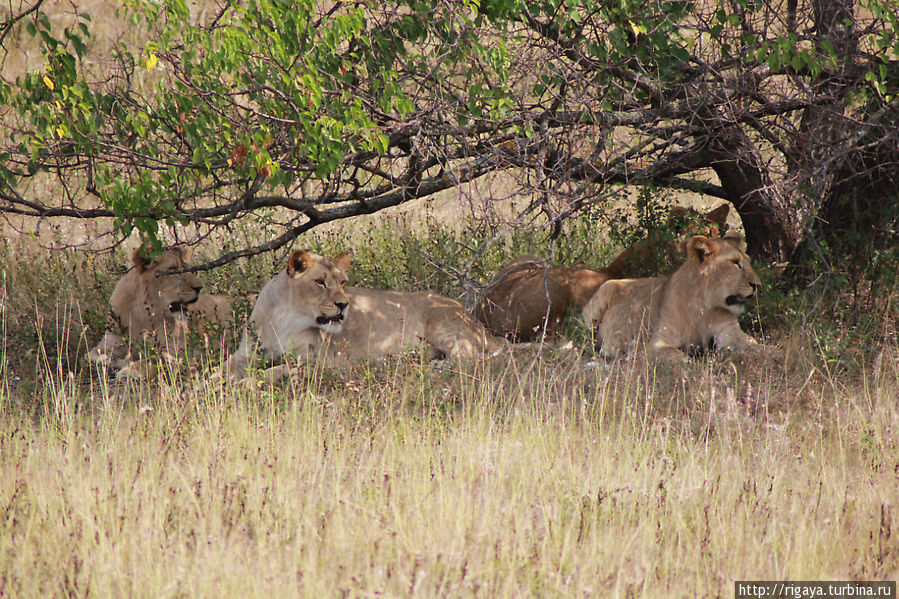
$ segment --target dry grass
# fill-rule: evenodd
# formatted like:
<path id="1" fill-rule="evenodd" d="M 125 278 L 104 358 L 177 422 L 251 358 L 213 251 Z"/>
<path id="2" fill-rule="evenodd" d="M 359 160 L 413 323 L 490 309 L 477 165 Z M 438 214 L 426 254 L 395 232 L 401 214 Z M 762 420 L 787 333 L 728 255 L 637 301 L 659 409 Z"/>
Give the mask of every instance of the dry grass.
<path id="1" fill-rule="evenodd" d="M 894 347 L 873 373 L 870 365 L 853 375 L 828 373 L 819 364 L 803 374 L 766 355 L 694 361 L 685 369 L 655 368 L 638 360 L 592 369 L 578 356 L 518 352 L 512 359 L 437 370 L 411 360 L 339 374 L 310 370 L 287 386 L 247 393 L 210 384 L 207 377 L 164 377 L 130 390 L 62 377 L 46 387 L 39 413 L 29 419 L 7 409 L 8 396 L 0 394 L 0 594 L 19 596 L 373 596 L 729 596 L 734 579 L 896 578 L 899 573 L 899 545 L 895 517 L 899 378 Z M 795 341 L 814 362 L 813 339 Z"/>
<path id="2" fill-rule="evenodd" d="M 499 359 L 438 369 L 411 358 L 343 373 L 309 369 L 285 386 L 248 392 L 211 382 L 217 356 L 201 351 L 197 362 L 135 386 L 117 386 L 80 365 L 84 348 L 101 333 L 107 299 L 125 255 L 105 258 L 47 252 L 24 243 L 2 245 L 0 298 L 0 596 L 516 596 L 731 596 L 734 579 L 896 578 L 899 574 L 897 398 L 899 394 L 899 349 L 889 331 L 891 305 L 873 310 L 874 332 L 812 319 L 802 329 L 789 319 L 797 300 L 766 288 L 757 322 L 746 323 L 765 344 L 760 353 L 696 359 L 684 367 L 655 366 L 636 359 L 597 365 L 589 354 L 521 349 Z M 385 238 L 368 245 L 358 266 L 367 278 L 418 284 L 432 266 L 408 260 L 422 240 Z M 252 290 L 269 275 L 270 257 L 220 270 L 206 281 L 214 291 Z"/>

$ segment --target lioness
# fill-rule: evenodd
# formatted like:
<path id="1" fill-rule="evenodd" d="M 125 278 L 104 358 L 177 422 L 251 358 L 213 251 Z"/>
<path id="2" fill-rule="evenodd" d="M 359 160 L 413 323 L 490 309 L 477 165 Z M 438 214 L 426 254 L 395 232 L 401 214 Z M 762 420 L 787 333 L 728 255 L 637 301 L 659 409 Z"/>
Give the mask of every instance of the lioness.
<path id="1" fill-rule="evenodd" d="M 647 354 L 655 358 L 682 360 L 686 358 L 684 352 L 725 347 L 740 349 L 755 344 L 754 340 L 740 329 L 737 317 L 743 312 L 746 300 L 754 296 L 760 284 L 759 278 L 752 269 L 742 236 L 729 232 L 723 239 L 710 239 L 704 236 L 694 236 L 686 244 L 687 259 L 673 275 L 653 278 L 610 280 L 600 287 L 584 308 L 583 319 L 591 330 L 597 328 L 603 354 L 612 357 L 632 349 L 637 345 L 645 343 Z"/>
<path id="2" fill-rule="evenodd" d="M 606 271 L 582 267 L 546 267 L 535 256 L 525 255 L 515 259 L 496 275 L 474 308 L 474 316 L 491 334 L 517 341 L 532 341 L 541 334 L 545 324 L 548 335 L 558 331 L 563 320 L 571 308 L 580 309 L 610 276 Z"/>
<path id="3" fill-rule="evenodd" d="M 351 258 L 347 252 L 330 260 L 307 251 L 291 252 L 285 269 L 263 287 L 257 299 L 240 346 L 224 367 L 233 376 L 242 377 L 252 355 L 259 351 L 266 362 L 277 362 L 284 354 L 292 353 L 302 360 L 320 356 L 327 364 L 340 366 L 366 360 L 377 360 L 401 353 L 423 341 L 429 342 L 437 357 L 464 357 L 500 347 L 498 342 L 479 326 L 466 318 L 464 307 L 457 301 L 429 292 L 414 293 L 344 286 Z M 277 366 L 268 373 L 274 379 L 287 373 L 285 367 Z"/>
<path id="4" fill-rule="evenodd" d="M 582 267 L 546 267 L 537 257 L 526 255 L 516 258 L 496 274 L 474 307 L 474 317 L 484 325 L 491 334 L 517 341 L 532 341 L 545 332 L 550 336 L 560 331 L 562 322 L 571 309 L 579 311 L 606 280 L 638 275 L 644 272 L 659 273 L 657 266 L 674 265 L 678 263 L 678 244 L 651 232 L 647 240 L 624 250 L 605 268 L 597 269 Z M 685 233 L 718 237 L 729 213 L 729 204 L 723 204 L 707 213 L 701 214 L 691 208 L 675 206 L 668 217 L 667 229 L 678 235 Z M 655 254 L 661 251 L 665 264 L 653 265 Z"/>
<path id="5" fill-rule="evenodd" d="M 110 300 L 112 315 L 121 329 L 130 336 L 140 335 L 169 355 L 176 355 L 184 348 L 188 332 L 191 326 L 198 332 L 203 332 L 207 324 L 230 325 L 234 319 L 228 296 L 201 294 L 202 283 L 195 273 L 187 272 L 159 275 L 161 271 L 181 269 L 190 265 L 190 251 L 184 247 L 174 247 L 165 251 L 155 260 L 143 256 L 141 250 L 136 250 L 132 258 L 133 266 L 117 283 Z M 89 358 L 94 362 L 110 366 L 118 371 L 117 378 L 135 375 L 136 369 L 131 363 L 131 355 L 123 339 L 113 332 L 107 332 L 102 340 L 90 353 Z"/>

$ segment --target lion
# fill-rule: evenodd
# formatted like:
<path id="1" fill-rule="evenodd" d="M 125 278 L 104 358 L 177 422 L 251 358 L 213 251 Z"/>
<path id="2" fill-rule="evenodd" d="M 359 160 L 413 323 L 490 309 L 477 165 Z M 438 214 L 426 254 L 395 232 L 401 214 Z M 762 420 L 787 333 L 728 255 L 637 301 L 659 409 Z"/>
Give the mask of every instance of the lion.
<path id="1" fill-rule="evenodd" d="M 666 262 L 661 268 L 679 263 L 676 243 L 651 233 L 647 240 L 624 250 L 605 268 L 597 269 L 585 267 L 548 267 L 534 256 L 524 255 L 515 259 L 496 274 L 474 307 L 474 316 L 491 334 L 515 341 L 532 341 L 544 334 L 551 336 L 560 332 L 565 317 L 573 310 L 579 312 L 600 286 L 608 280 L 640 275 L 646 270 L 659 272 L 650 265 L 660 250 Z M 708 213 L 701 214 L 690 208 L 675 206 L 669 216 L 667 228 L 677 235 L 685 233 L 718 237 L 729 213 L 729 204 L 723 204 Z"/>
<path id="2" fill-rule="evenodd" d="M 582 267 L 546 267 L 537 257 L 526 255 L 518 257 L 497 274 L 474 308 L 474 316 L 491 334 L 520 342 L 532 341 L 544 332 L 551 335 L 560 330 L 564 319 L 572 308 L 579 310 L 603 283 L 611 277 L 605 270 Z"/>
<path id="3" fill-rule="evenodd" d="M 433 358 L 467 357 L 499 348 L 499 343 L 480 326 L 468 319 L 463 306 L 457 301 L 429 292 L 405 292 L 344 286 L 352 257 L 347 252 L 329 260 L 306 250 L 297 250 L 290 254 L 285 268 L 261 289 L 239 347 L 226 364 L 225 369 L 231 377 L 242 378 L 253 355 L 260 354 L 265 365 L 274 364 L 268 371 L 270 378 L 279 378 L 290 371 L 278 363 L 288 353 L 301 360 L 321 358 L 328 366 L 343 367 L 363 361 L 376 361 L 400 354 L 424 341 L 430 344 Z"/>
<path id="4" fill-rule="evenodd" d="M 614 357 L 645 344 L 647 355 L 653 358 L 681 361 L 686 359 L 686 353 L 723 348 L 744 349 L 757 342 L 739 328 L 738 317 L 744 310 L 746 301 L 754 296 L 760 286 L 760 279 L 752 268 L 743 237 L 730 231 L 723 239 L 713 239 L 703 236 L 693 236 L 685 245 L 687 259 L 672 275 L 650 278 L 610 280 L 600 287 L 584 308 L 582 316 L 587 327 L 596 331 L 601 353 L 608 357 Z"/>
<path id="5" fill-rule="evenodd" d="M 110 299 L 111 313 L 120 330 L 133 338 L 140 336 L 161 350 L 163 356 L 171 359 L 184 349 L 190 329 L 199 334 L 208 333 L 213 326 L 227 327 L 234 323 L 230 296 L 202 294 L 203 284 L 194 272 L 179 272 L 159 275 L 165 271 L 182 269 L 191 265 L 189 248 L 177 246 L 164 251 L 157 259 L 146 258 L 139 248 L 132 256 L 132 267 L 117 283 Z M 133 364 L 130 351 L 121 336 L 108 330 L 101 341 L 88 355 L 91 361 L 117 370 L 117 378 L 136 376 L 137 365 Z"/>

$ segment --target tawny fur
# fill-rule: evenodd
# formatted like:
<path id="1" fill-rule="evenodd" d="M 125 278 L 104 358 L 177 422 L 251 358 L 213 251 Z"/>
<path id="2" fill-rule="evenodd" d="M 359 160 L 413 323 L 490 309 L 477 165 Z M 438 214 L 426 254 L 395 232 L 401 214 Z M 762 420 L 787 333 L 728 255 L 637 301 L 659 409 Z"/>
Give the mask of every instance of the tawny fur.
<path id="1" fill-rule="evenodd" d="M 743 312 L 746 300 L 754 296 L 760 283 L 745 252 L 745 244 L 739 235 L 729 234 L 722 239 L 712 239 L 702 236 L 693 236 L 686 244 L 687 258 L 683 265 L 670 276 L 639 279 L 612 280 L 603 284 L 583 309 L 583 318 L 589 328 L 596 331 L 602 354 L 612 357 L 644 346 L 649 357 L 683 361 L 686 351 L 719 348 L 741 349 L 757 343 L 740 329 L 737 316 Z"/>
<path id="2" fill-rule="evenodd" d="M 534 256 L 521 256 L 500 271 L 480 298 L 474 310 L 474 317 L 494 335 L 518 341 L 532 341 L 542 334 L 545 322 L 547 334 L 552 335 L 560 330 L 564 319 L 571 309 L 580 310 L 600 285 L 611 277 L 603 270 L 586 268 L 546 267 Z"/>
<path id="3" fill-rule="evenodd" d="M 132 268 L 119 281 L 114 289 L 110 301 L 113 316 L 124 333 L 132 337 L 140 336 L 169 355 L 176 355 L 184 349 L 189 331 L 203 333 L 208 325 L 227 326 L 234 322 L 229 296 L 200 294 L 203 285 L 196 273 L 186 272 L 157 276 L 158 272 L 190 266 L 190 253 L 186 247 L 174 247 L 163 252 L 157 260 L 143 258 L 139 250 L 134 252 Z M 133 371 L 124 369 L 131 361 L 131 355 L 125 342 L 119 335 L 108 331 L 102 340 L 88 355 L 91 361 L 111 367 L 120 373 Z"/>
<path id="4" fill-rule="evenodd" d="M 283 354 L 290 353 L 301 359 L 322 359 L 330 366 L 342 366 L 368 360 L 379 360 L 402 353 L 423 342 L 430 345 L 436 357 L 466 357 L 498 348 L 499 344 L 481 327 L 468 319 L 463 306 L 457 301 L 429 292 L 412 293 L 344 286 L 350 258 L 347 253 L 330 260 L 305 251 L 297 251 L 290 255 L 287 268 L 264 286 L 258 297 L 241 345 L 225 366 L 232 376 L 242 377 L 252 355 L 258 354 L 263 363 L 276 362 Z M 276 367 L 279 375 L 286 372 Z"/>
<path id="5" fill-rule="evenodd" d="M 563 321 L 569 312 L 579 312 L 600 286 L 608 280 L 638 275 L 646 271 L 660 272 L 650 266 L 656 253 L 663 253 L 667 264 L 673 267 L 683 259 L 676 244 L 650 232 L 647 240 L 622 251 L 606 268 L 598 269 L 583 267 L 547 267 L 536 256 L 524 255 L 516 258 L 497 273 L 479 299 L 474 309 L 474 316 L 491 334 L 517 341 L 531 341 L 545 334 L 551 336 L 561 332 Z M 669 217 L 668 228 L 676 234 L 719 236 L 719 230 L 723 229 L 729 212 L 729 204 L 724 204 L 703 215 L 690 208 L 674 207 Z"/>

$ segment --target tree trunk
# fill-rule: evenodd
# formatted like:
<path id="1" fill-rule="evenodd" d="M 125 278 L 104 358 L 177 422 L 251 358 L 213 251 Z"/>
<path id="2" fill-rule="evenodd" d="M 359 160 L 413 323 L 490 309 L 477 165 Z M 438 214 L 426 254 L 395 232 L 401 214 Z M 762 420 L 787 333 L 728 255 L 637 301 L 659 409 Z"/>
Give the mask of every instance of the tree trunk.
<path id="1" fill-rule="evenodd" d="M 802 238 L 802 228 L 797 213 L 779 196 L 777 187 L 773 184 L 757 150 L 748 137 L 739 127 L 731 126 L 714 138 L 710 144 L 714 157 L 712 167 L 718 176 L 722 187 L 741 218 L 748 242 L 748 252 L 755 259 L 766 264 L 783 262 L 790 256 Z"/>
<path id="2" fill-rule="evenodd" d="M 847 124 L 843 114 L 845 107 L 845 73 L 853 69 L 858 38 L 851 25 L 855 0 L 813 0 L 816 40 L 829 42 L 835 50 L 838 60 L 838 70 L 824 75 L 815 83 L 815 97 L 830 100 L 813 102 L 803 112 L 799 134 L 787 158 L 788 168 L 785 178 L 774 180 L 757 149 L 747 134 L 736 125 L 722 126 L 723 116 L 712 120 L 720 132 L 711 139 L 710 148 L 715 158 L 712 165 L 725 191 L 742 218 L 752 257 L 766 263 L 790 261 L 803 241 L 809 220 L 818 216 L 825 198 L 832 193 L 837 167 L 833 152 L 847 136 Z M 816 223 L 826 226 L 819 218 Z"/>
<path id="3" fill-rule="evenodd" d="M 817 43 L 827 42 L 833 47 L 837 58 L 836 70 L 822 75 L 817 81 L 813 81 L 814 95 L 825 100 L 811 105 L 803 111 L 798 133 L 788 157 L 789 178 L 794 181 L 794 205 L 805 207 L 810 220 L 808 230 L 827 229 L 828 225 L 825 206 L 834 193 L 840 193 L 834 186 L 844 158 L 838 154 L 843 150 L 851 153 L 853 148 L 843 148 L 845 141 L 858 124 L 848 123 L 844 115 L 846 88 L 844 75 L 854 69 L 858 41 L 852 25 L 855 0 L 814 0 L 812 4 L 816 39 Z M 818 243 L 813 240 L 805 240 L 802 246 L 797 247 L 794 255 L 798 257 L 808 243 Z"/>

